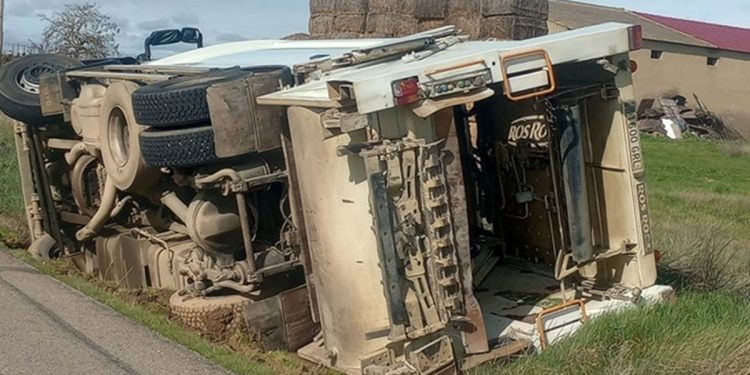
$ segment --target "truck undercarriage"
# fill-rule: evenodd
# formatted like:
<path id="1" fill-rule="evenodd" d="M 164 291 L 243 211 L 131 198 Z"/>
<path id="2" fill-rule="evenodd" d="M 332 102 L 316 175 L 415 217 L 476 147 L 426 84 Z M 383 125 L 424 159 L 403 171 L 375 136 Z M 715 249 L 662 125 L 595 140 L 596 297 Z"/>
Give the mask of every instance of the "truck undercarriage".
<path id="1" fill-rule="evenodd" d="M 154 287 L 176 290 L 170 302 L 176 315 L 198 330 L 206 324 L 203 310 L 229 306 L 255 333 L 265 348 L 297 351 L 301 357 L 352 374 L 448 374 L 529 349 L 542 350 L 595 315 L 641 301 L 668 298 L 671 289 L 654 285 L 656 276 L 628 56 L 634 42 L 633 27 L 611 24 L 522 42 L 467 42 L 449 27 L 298 65 L 293 72 L 283 66 L 211 70 L 173 66 L 110 66 L 62 71 L 40 78 L 39 94 L 45 121 L 17 125 L 18 152 L 33 243 L 30 251 L 40 257 L 70 256 L 83 269 L 130 288 Z M 569 47 L 588 43 L 591 47 L 574 53 Z"/>

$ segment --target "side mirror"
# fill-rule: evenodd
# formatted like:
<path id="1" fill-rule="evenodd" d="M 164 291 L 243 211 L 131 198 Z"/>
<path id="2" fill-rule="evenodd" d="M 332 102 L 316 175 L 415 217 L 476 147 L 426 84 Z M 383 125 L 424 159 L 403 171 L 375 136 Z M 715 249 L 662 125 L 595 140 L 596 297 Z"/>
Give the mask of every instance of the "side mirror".
<path id="1" fill-rule="evenodd" d="M 198 49 L 203 47 L 203 38 L 202 34 L 199 29 L 190 27 L 186 27 L 181 30 L 182 37 L 181 40 L 183 43 L 196 44 Z"/>
<path id="2" fill-rule="evenodd" d="M 154 46 L 161 45 L 173 44 L 182 41 L 183 36 L 181 30 L 175 29 L 169 29 L 165 30 L 160 30 L 152 32 L 147 39 L 150 45 Z"/>
<path id="3" fill-rule="evenodd" d="M 191 27 L 186 27 L 180 30 L 178 29 L 172 29 L 158 30 L 151 33 L 146 39 L 144 43 L 145 51 L 143 54 L 139 55 L 137 59 L 142 62 L 149 61 L 151 60 L 151 46 L 155 46 L 173 44 L 182 42 L 192 44 L 196 44 L 198 49 L 199 48 L 203 47 L 203 36 L 199 29 Z"/>

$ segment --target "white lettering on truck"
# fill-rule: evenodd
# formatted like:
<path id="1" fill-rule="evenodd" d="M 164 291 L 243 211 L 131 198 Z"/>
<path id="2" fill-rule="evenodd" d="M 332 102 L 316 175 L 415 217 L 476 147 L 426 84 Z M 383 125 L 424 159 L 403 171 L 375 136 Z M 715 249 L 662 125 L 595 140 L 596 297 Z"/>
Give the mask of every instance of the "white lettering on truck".
<path id="1" fill-rule="evenodd" d="M 544 147 L 548 146 L 548 127 L 546 121 L 546 117 L 543 115 L 531 115 L 529 116 L 521 117 L 512 122 L 508 134 L 508 143 L 515 146 L 519 141 L 524 140 L 530 141 L 532 146 Z"/>

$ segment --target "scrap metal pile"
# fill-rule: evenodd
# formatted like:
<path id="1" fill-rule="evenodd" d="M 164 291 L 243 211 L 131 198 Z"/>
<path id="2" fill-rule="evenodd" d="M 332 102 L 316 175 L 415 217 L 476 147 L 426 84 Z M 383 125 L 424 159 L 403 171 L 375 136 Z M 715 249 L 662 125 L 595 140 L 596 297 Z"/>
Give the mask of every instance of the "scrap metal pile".
<path id="1" fill-rule="evenodd" d="M 680 95 L 666 96 L 656 99 L 643 99 L 638 108 L 639 127 L 641 131 L 647 134 L 666 136 L 672 139 L 682 139 L 685 134 L 689 133 L 702 139 L 721 140 L 744 140 L 743 136 L 720 117 L 709 110 L 696 94 L 693 94 L 697 108 L 688 105 L 688 99 Z"/>

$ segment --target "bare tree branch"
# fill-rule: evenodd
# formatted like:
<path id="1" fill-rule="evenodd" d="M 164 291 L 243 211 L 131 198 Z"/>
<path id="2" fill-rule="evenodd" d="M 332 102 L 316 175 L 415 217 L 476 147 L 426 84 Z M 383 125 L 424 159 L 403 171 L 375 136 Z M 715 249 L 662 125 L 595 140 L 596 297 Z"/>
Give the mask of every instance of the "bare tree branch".
<path id="1" fill-rule="evenodd" d="M 30 41 L 32 50 L 41 53 L 53 53 L 65 55 L 81 60 L 88 59 L 95 59 L 118 55 L 119 46 L 115 39 L 120 30 L 119 26 L 108 16 L 101 13 L 97 5 L 92 3 L 83 4 L 67 4 L 62 11 L 54 12 L 50 15 L 39 14 L 40 19 L 47 24 L 42 34 L 42 40 L 38 43 Z"/>

